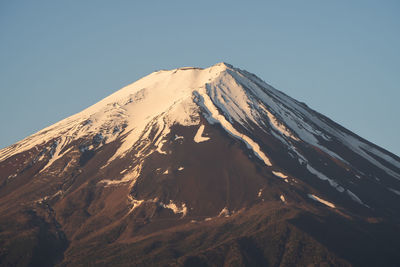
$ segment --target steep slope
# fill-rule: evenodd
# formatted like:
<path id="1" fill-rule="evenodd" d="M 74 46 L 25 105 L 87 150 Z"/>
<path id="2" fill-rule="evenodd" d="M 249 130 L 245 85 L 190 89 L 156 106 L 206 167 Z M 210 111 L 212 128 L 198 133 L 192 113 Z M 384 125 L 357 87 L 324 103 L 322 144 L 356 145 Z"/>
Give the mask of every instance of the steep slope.
<path id="1" fill-rule="evenodd" d="M 74 266 L 79 264 L 114 265 L 193 265 L 286 266 L 316 264 L 371 266 L 381 265 L 394 266 L 400 259 L 396 252 L 399 248 L 400 194 L 400 158 L 363 139 L 301 103 L 276 90 L 254 75 L 223 62 L 206 69 L 186 68 L 155 72 L 120 90 L 87 109 L 0 151 L 0 263 L 44 266 L 56 263 Z"/>

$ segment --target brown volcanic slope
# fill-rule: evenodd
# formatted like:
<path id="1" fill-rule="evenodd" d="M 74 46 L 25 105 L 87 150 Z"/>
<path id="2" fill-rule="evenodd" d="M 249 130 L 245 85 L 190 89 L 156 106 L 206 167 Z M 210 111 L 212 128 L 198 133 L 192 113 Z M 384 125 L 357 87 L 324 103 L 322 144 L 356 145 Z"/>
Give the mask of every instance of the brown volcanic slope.
<path id="1" fill-rule="evenodd" d="M 364 140 L 325 117 L 268 85 L 254 75 L 226 64 L 221 63 L 206 69 L 188 68 L 156 72 L 124 88 L 88 109 L 39 132 L 10 147 L 0 150 L 0 266 L 284 266 L 398 266 L 400 257 L 400 158 Z"/>

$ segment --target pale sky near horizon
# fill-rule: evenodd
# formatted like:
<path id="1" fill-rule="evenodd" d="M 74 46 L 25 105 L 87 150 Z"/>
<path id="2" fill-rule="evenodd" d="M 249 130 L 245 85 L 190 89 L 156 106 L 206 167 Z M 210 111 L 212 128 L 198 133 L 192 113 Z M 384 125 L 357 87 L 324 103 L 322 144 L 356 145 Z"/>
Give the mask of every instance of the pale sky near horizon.
<path id="1" fill-rule="evenodd" d="M 320 1 L 316 0 L 292 1 L 70 1 L 16 1 L 6 0 L 0 2 L 0 148 L 6 147 L 37 131 L 84 109 L 124 86 L 158 69 L 169 69 L 187 66 L 207 67 L 223 61 L 256 74 L 272 86 L 301 101 L 364 138 L 400 156 L 400 15 L 400 1 L 393 0 L 377 1 Z"/>

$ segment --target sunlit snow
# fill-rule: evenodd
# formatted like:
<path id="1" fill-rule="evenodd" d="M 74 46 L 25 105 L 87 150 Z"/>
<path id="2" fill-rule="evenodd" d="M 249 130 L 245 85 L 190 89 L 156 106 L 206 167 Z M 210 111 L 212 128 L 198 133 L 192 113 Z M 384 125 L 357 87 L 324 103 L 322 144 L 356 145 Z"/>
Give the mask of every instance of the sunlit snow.
<path id="1" fill-rule="evenodd" d="M 340 150 L 326 144 L 334 140 L 342 144 L 391 176 L 400 180 L 400 175 L 397 171 L 400 167 L 400 162 L 389 154 L 339 127 L 304 105 L 272 87 L 254 75 L 224 63 L 220 63 L 208 68 L 183 68 L 166 71 L 157 71 L 123 88 L 86 109 L 38 132 L 13 145 L 0 150 L 0 161 L 39 145 L 51 146 L 54 141 L 58 143 L 42 171 L 46 170 L 65 153 L 64 148 L 73 142 L 79 140 L 93 140 L 97 145 L 89 144 L 85 149 L 92 149 L 118 140 L 120 145 L 114 154 L 109 158 L 108 164 L 117 158 L 125 156 L 140 140 L 157 145 L 155 150 L 164 155 L 169 152 L 162 149 L 166 137 L 171 131 L 171 127 L 176 124 L 187 126 L 199 126 L 195 139 L 205 142 L 208 137 L 202 136 L 205 127 L 200 125 L 200 116 L 203 108 L 208 113 L 207 118 L 210 123 L 218 123 L 232 136 L 244 142 L 249 149 L 269 167 L 271 162 L 260 144 L 244 132 L 251 131 L 256 126 L 265 132 L 269 132 L 288 147 L 290 155 L 297 158 L 301 165 L 309 163 L 296 148 L 296 143 L 302 141 L 345 164 L 350 165 L 340 154 Z M 327 181 L 339 191 L 346 190 L 335 181 L 307 165 L 309 171 L 320 178 Z M 152 128 L 157 129 L 156 140 L 150 140 Z M 144 146 L 135 155 L 140 158 L 148 147 Z"/>
<path id="2" fill-rule="evenodd" d="M 218 216 L 219 217 L 229 217 L 230 215 L 230 213 L 227 207 L 224 207 L 220 212 Z"/>
<path id="3" fill-rule="evenodd" d="M 194 139 L 195 142 L 198 143 L 202 142 L 207 141 L 211 138 L 202 136 L 203 135 L 204 127 L 205 127 L 202 123 L 198 129 L 198 131 L 197 131 L 195 136 Z"/>
<path id="4" fill-rule="evenodd" d="M 332 208 L 335 208 L 335 205 L 332 203 L 321 198 L 317 196 L 312 194 L 308 194 L 308 197 L 325 205 Z"/>
<path id="5" fill-rule="evenodd" d="M 182 214 L 182 217 L 186 216 L 188 210 L 186 205 L 187 204 L 183 203 L 180 205 L 179 205 L 175 203 L 171 200 L 170 201 L 168 204 L 160 203 L 160 207 L 161 206 L 164 208 L 172 210 L 175 214 Z"/>
<path id="6" fill-rule="evenodd" d="M 284 179 L 288 177 L 288 176 L 280 172 L 276 171 L 272 171 L 272 172 L 274 175 Z"/>
<path id="7" fill-rule="evenodd" d="M 258 196 L 259 198 L 263 195 L 262 194 L 263 189 L 260 189 L 257 194 L 257 198 Z"/>

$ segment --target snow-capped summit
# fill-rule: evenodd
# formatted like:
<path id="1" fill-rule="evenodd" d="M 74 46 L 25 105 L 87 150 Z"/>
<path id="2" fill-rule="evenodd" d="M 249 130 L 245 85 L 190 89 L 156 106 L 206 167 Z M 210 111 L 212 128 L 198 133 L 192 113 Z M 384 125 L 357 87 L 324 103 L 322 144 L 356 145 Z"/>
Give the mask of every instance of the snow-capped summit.
<path id="1" fill-rule="evenodd" d="M 117 91 L 94 105 L 31 136 L 9 149 L 3 149 L 0 153 L 0 160 L 22 151 L 33 147 L 61 135 L 68 139 L 63 142 L 66 146 L 72 140 L 81 138 L 91 134 L 101 133 L 108 138 L 108 142 L 115 139 L 115 129 L 124 129 L 130 132 L 127 146 L 131 146 L 137 139 L 148 123 L 158 117 L 162 114 L 169 114 L 172 123 L 177 122 L 186 125 L 192 124 L 190 117 L 196 108 L 193 103 L 193 92 L 204 86 L 208 82 L 215 79 L 229 67 L 224 63 L 220 63 L 206 69 L 188 67 L 167 71 L 157 71 Z M 120 153 L 126 152 L 122 150 Z"/>
<path id="2" fill-rule="evenodd" d="M 271 164 L 265 153 L 260 150 L 255 142 L 246 136 L 244 132 L 232 126 L 232 122 L 247 131 L 256 128 L 276 135 L 297 154 L 294 143 L 302 141 L 314 146 L 338 160 L 345 162 L 333 148 L 322 145 L 324 141 L 338 140 L 355 152 L 394 177 L 400 179 L 399 175 L 380 161 L 377 157 L 400 169 L 400 163 L 380 150 L 359 139 L 353 134 L 339 128 L 302 104 L 273 88 L 252 74 L 235 68 L 229 64 L 222 62 L 205 69 L 188 67 L 155 72 L 121 89 L 85 110 L 47 128 L 15 145 L 0 151 L 0 160 L 56 138 L 61 145 L 60 150 L 74 140 L 98 134 L 104 138 L 105 143 L 114 141 L 124 129 L 123 143 L 110 160 L 124 155 L 139 140 L 148 124 L 152 123 L 163 129 L 163 135 L 167 134 L 169 128 L 176 123 L 185 126 L 198 125 L 201 108 L 210 123 L 220 123 L 228 133 L 244 141 L 267 165 Z"/>
<path id="3" fill-rule="evenodd" d="M 0 151 L 0 214 L 9 220 L 28 218 L 25 211 L 35 211 L 38 218 L 49 225 L 46 229 L 49 235 L 56 233 L 57 253 L 64 255 L 64 264 L 80 264 L 78 251 L 89 244 L 97 248 L 105 245 L 103 239 L 108 239 L 117 250 L 122 243 L 142 248 L 141 238 L 150 242 L 159 242 L 157 235 L 176 233 L 187 230 L 193 240 L 200 240 L 195 231 L 203 231 L 207 239 L 214 240 L 206 225 L 220 226 L 225 223 L 253 227 L 252 221 L 245 216 L 270 216 L 276 220 L 300 222 L 306 212 L 341 222 L 347 230 L 354 229 L 350 220 L 383 221 L 396 229 L 400 216 L 400 162 L 399 157 L 365 140 L 308 107 L 269 85 L 255 75 L 222 62 L 207 68 L 186 67 L 154 72 L 123 88 L 86 109 Z M 334 256 L 329 264 L 345 261 L 364 263 L 344 256 Z M 300 223 L 295 227 L 300 227 L 305 239 L 315 231 Z M 194 245 L 199 257 L 212 257 L 200 251 L 213 248 Z M 182 261 L 186 262 L 189 252 L 182 246 Z M 214 250 L 226 258 L 229 252 L 221 248 Z M 354 241 L 350 251 L 357 253 L 358 241 Z M 145 266 L 147 254 L 138 252 Z M 339 247 L 320 252 L 325 256 Z M 230 233 L 240 238 L 241 229 Z M 360 229 L 377 230 L 360 224 Z M 255 230 L 245 238 L 258 236 Z M 321 246 L 316 234 L 314 246 Z M 262 233 L 262 240 L 268 240 L 268 234 Z M 11 215 L 5 211 L 16 209 Z M 187 244 L 184 237 L 179 244 Z M 96 255 L 96 249 L 87 251 Z M 221 245 L 229 240 L 222 238 Z M 264 257 L 270 257 L 264 250 Z M 394 260 L 397 255 L 389 255 Z M 155 261 L 156 266 L 163 261 Z M 308 213 L 307 220 L 313 217 Z"/>

